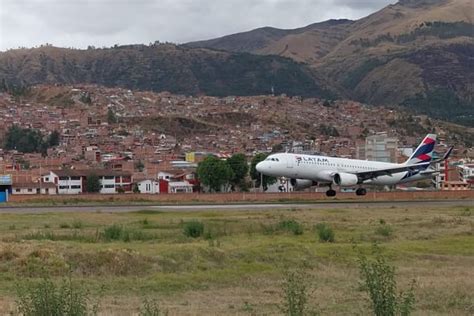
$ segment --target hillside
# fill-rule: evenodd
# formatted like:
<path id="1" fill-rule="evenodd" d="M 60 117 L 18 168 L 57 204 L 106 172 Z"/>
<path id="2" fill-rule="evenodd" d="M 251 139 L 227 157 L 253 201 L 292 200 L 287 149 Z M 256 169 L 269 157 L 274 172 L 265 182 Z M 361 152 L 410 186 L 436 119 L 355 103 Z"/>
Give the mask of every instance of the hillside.
<path id="1" fill-rule="evenodd" d="M 0 54 L 0 81 L 2 89 L 25 84 L 32 85 L 41 83 L 58 84 L 91 83 L 109 86 L 117 86 L 133 89 L 157 91 L 167 91 L 180 94 L 204 94 L 217 96 L 238 95 L 253 95 L 270 94 L 273 85 L 275 93 L 282 94 L 308 96 L 324 96 L 328 93 L 317 80 L 310 69 L 289 59 L 276 56 L 259 56 L 246 53 L 233 53 L 203 49 L 193 49 L 167 44 L 150 45 L 132 45 L 103 49 L 91 49 L 83 50 L 59 48 L 48 46 L 38 48 L 11 50 Z"/>
<path id="2" fill-rule="evenodd" d="M 291 58 L 311 65 L 319 77 L 327 79 L 329 84 L 343 96 L 371 104 L 386 105 L 403 105 L 420 112 L 474 126 L 473 84 L 474 76 L 472 57 L 474 53 L 474 41 L 473 6 L 471 0 L 402 0 L 358 21 L 348 21 L 317 23 L 301 29 L 280 31 L 278 37 L 255 46 L 247 44 L 260 36 L 267 28 L 228 36 L 220 39 L 187 44 L 193 46 L 233 50 L 237 47 L 247 48 L 238 50 L 259 54 L 274 54 Z"/>

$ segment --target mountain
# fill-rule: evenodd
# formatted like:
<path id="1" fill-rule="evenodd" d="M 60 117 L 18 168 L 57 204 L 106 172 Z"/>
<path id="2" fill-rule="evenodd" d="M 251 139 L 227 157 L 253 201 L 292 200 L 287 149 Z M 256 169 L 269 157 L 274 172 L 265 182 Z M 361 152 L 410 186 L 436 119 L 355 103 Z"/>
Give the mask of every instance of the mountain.
<path id="1" fill-rule="evenodd" d="M 187 44 L 188 46 L 235 51 L 243 51 L 256 54 L 285 56 L 310 65 L 321 78 L 325 78 L 331 86 L 342 96 L 371 104 L 382 105 L 402 105 L 417 111 L 467 124 L 474 125 L 474 73 L 473 69 L 474 43 L 474 18 L 472 0 L 402 0 L 358 21 L 330 21 L 314 24 L 297 30 L 281 30 L 271 29 L 279 36 L 268 37 L 270 28 L 265 28 L 228 36 L 218 39 Z M 259 45 L 251 45 L 256 39 Z"/>
<path id="2" fill-rule="evenodd" d="M 86 50 L 69 49 L 45 46 L 39 48 L 11 50 L 0 53 L 0 89 L 23 85 L 31 85 L 43 83 L 56 84 L 90 83 L 108 86 L 117 86 L 132 89 L 158 91 L 167 91 L 179 94 L 204 94 L 216 96 L 239 95 L 253 95 L 270 94 L 273 86 L 275 92 L 291 95 L 312 96 L 324 96 L 329 93 L 318 80 L 309 68 L 290 59 L 278 56 L 262 56 L 245 53 L 234 53 L 198 48 L 189 48 L 168 44 L 146 45 L 131 45 L 102 49 L 91 48 Z"/>
<path id="3" fill-rule="evenodd" d="M 291 58 L 297 61 L 308 62 L 313 62 L 329 53 L 338 43 L 348 36 L 348 29 L 354 22 L 350 20 L 343 19 L 339 20 L 331 20 L 319 23 L 312 24 L 301 28 L 287 30 L 268 27 L 261 28 L 247 32 L 239 33 L 205 41 L 201 41 L 185 44 L 185 46 L 194 48 L 201 47 L 236 52 L 245 52 L 264 55 L 278 55 Z"/>

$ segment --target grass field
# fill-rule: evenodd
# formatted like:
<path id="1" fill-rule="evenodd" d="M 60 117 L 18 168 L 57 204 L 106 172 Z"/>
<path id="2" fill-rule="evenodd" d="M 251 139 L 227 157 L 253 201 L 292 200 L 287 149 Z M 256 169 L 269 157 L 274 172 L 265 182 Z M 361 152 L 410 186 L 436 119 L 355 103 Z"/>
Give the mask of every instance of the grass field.
<path id="1" fill-rule="evenodd" d="M 309 306 L 318 312 L 331 315 L 368 314 L 369 306 L 366 294 L 360 289 L 357 251 L 367 251 L 375 241 L 379 243 L 390 260 L 397 268 L 397 280 L 400 289 L 405 289 L 415 279 L 416 315 L 473 315 L 474 308 L 474 207 L 465 205 L 470 202 L 461 202 L 458 207 L 431 207 L 427 209 L 364 206 L 326 211 L 293 209 L 266 211 L 216 211 L 181 213 L 148 211 L 125 213 L 25 214 L 0 214 L 0 314 L 15 313 L 16 287 L 47 275 L 57 280 L 70 276 L 94 295 L 100 295 L 100 312 L 105 315 L 128 315 L 137 313 L 144 298 L 157 298 L 170 315 L 271 315 L 280 313 L 278 305 L 282 302 L 282 278 L 288 269 L 303 270 L 311 286 Z M 315 227 L 319 223 L 325 223 L 334 229 L 335 239 L 333 243 L 320 242 Z M 197 238 L 187 237 L 183 232 L 187 222 L 195 220 L 204 223 L 204 235 Z M 294 230 L 295 224 L 288 224 L 292 219 L 303 226 Z"/>

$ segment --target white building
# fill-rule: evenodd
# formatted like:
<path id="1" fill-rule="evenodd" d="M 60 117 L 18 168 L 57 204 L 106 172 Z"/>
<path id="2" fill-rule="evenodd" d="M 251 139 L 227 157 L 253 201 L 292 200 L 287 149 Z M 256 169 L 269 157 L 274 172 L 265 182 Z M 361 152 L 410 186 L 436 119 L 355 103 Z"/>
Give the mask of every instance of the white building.
<path id="1" fill-rule="evenodd" d="M 175 182 L 169 182 L 168 187 L 168 193 L 192 193 L 193 191 L 193 185 L 187 182 L 183 181 L 177 181 Z"/>
<path id="2" fill-rule="evenodd" d="M 91 175 L 95 175 L 99 177 L 99 181 L 101 186 L 100 193 L 103 194 L 114 194 L 121 191 L 126 192 L 132 192 L 132 177 L 130 173 L 103 169 L 101 170 L 79 170 L 65 169 L 63 170 L 54 170 L 49 172 L 48 174 L 42 175 L 42 182 L 47 183 L 52 183 L 56 185 L 58 195 L 59 194 L 77 194 L 86 193 L 87 178 Z"/>
<path id="3" fill-rule="evenodd" d="M 53 195 L 57 194 L 56 185 L 53 183 L 26 182 L 28 183 L 14 183 L 12 186 L 12 194 L 15 195 L 31 195 L 38 194 L 49 195 Z"/>
<path id="4" fill-rule="evenodd" d="M 140 192 L 140 193 L 149 194 L 156 194 L 160 193 L 160 191 L 159 182 L 155 180 L 143 180 L 137 183 L 137 185 Z"/>

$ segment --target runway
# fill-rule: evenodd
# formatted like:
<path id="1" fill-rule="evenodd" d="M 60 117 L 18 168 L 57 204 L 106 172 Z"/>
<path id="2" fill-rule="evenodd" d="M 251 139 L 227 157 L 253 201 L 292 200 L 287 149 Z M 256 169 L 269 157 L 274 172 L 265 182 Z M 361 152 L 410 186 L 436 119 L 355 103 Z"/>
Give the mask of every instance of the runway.
<path id="1" fill-rule="evenodd" d="M 387 201 L 380 202 L 366 201 L 343 202 L 335 201 L 331 202 L 301 203 L 257 204 L 228 204 L 224 205 L 214 204 L 174 205 L 91 205 L 69 206 L 4 206 L 0 207 L 0 214 L 15 213 L 22 213 L 26 214 L 33 213 L 91 213 L 95 212 L 114 213 L 119 213 L 139 211 L 182 212 L 217 211 L 260 211 L 282 209 L 330 209 L 353 208 L 388 208 L 392 207 L 396 208 L 419 207 L 474 207 L 474 200 L 415 200 L 411 201 L 395 201 L 391 202 Z"/>

